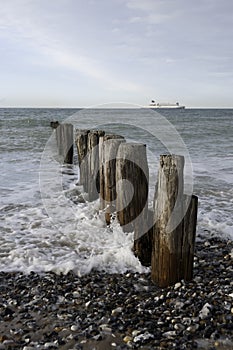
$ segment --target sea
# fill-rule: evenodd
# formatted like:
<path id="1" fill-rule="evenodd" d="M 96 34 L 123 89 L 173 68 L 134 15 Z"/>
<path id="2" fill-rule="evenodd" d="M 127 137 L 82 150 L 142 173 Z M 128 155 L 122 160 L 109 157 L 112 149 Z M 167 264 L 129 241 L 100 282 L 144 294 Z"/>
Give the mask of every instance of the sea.
<path id="1" fill-rule="evenodd" d="M 33 271 L 40 273 L 52 271 L 58 274 L 72 271 L 80 276 L 95 270 L 108 273 L 145 272 L 148 268 L 143 267 L 132 252 L 133 232 L 125 233 L 116 220 L 108 228 L 105 224 L 103 214 L 99 209 L 99 199 L 90 202 L 87 195 L 79 184 L 79 170 L 76 150 L 74 146 L 74 165 L 61 164 L 55 155 L 56 151 L 55 132 L 50 126 L 51 121 L 71 123 L 78 129 L 101 129 L 124 136 L 128 142 L 139 142 L 147 145 L 147 154 L 150 174 L 149 179 L 149 206 L 153 208 L 153 201 L 160 155 L 166 153 L 180 154 L 185 156 L 185 191 L 189 194 L 193 193 L 198 196 L 199 203 L 197 225 L 197 239 L 207 240 L 214 236 L 233 241 L 233 109 L 202 109 L 166 110 L 153 111 L 146 109 L 120 106 L 98 108 L 73 109 L 37 108 L 0 108 L 0 192 L 0 271 L 20 271 L 26 273 Z"/>

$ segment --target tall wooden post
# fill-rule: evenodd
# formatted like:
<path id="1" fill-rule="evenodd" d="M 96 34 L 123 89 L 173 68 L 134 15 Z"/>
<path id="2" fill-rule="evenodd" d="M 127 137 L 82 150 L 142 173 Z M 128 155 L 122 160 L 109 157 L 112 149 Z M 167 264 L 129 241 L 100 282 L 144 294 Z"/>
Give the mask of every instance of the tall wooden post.
<path id="1" fill-rule="evenodd" d="M 89 200 L 91 201 L 97 199 L 99 196 L 100 185 L 99 180 L 99 138 L 104 135 L 104 131 L 96 130 L 91 130 L 88 134 L 87 144 L 88 150 L 88 190 Z"/>
<path id="2" fill-rule="evenodd" d="M 110 134 L 108 134 L 100 137 L 99 146 L 100 170 L 100 208 L 105 210 L 105 219 L 107 224 L 110 224 L 113 212 L 116 212 L 116 207 L 115 203 L 116 199 L 116 158 L 119 145 L 123 142 L 126 142 L 122 136 Z"/>
<path id="3" fill-rule="evenodd" d="M 73 162 L 73 125 L 71 124 L 59 124 L 57 128 L 55 130 L 58 150 L 58 154 L 61 162 L 64 163 L 72 164 Z"/>
<path id="4" fill-rule="evenodd" d="M 183 221 L 183 231 L 182 252 L 182 276 L 185 281 L 190 281 L 193 277 L 193 271 L 194 251 L 195 247 L 196 227 L 197 220 L 198 204 L 198 197 L 192 194 L 191 199 L 189 196 L 185 196 L 184 201 L 186 202 L 184 206 L 187 206 L 187 210 L 184 216 Z"/>
<path id="5" fill-rule="evenodd" d="M 155 224 L 154 228 L 152 254 L 152 269 L 151 273 L 152 279 L 155 282 L 161 287 L 165 287 L 174 284 L 182 278 L 181 263 L 182 255 L 181 248 L 183 237 L 182 221 L 183 215 L 183 179 L 184 157 L 182 156 L 170 155 L 160 155 L 160 165 L 158 175 L 157 189 L 155 195 L 154 208 L 155 216 L 154 220 Z"/>
<path id="6" fill-rule="evenodd" d="M 146 145 L 134 143 L 121 143 L 118 149 L 116 164 L 116 188 L 117 192 L 116 207 L 118 220 L 124 231 L 128 232 L 137 231 L 138 235 L 141 236 L 146 232 L 147 226 L 146 222 L 148 214 L 148 185 L 149 173 L 146 154 Z"/>
<path id="7" fill-rule="evenodd" d="M 87 159 L 88 145 L 87 139 L 88 141 L 88 135 L 90 131 L 91 130 L 76 130 L 76 136 L 75 141 L 77 149 L 79 168 L 79 184 L 84 186 L 83 187 L 85 192 L 89 191 L 88 190 L 88 180 L 87 182 L 88 176 L 88 163 Z"/>

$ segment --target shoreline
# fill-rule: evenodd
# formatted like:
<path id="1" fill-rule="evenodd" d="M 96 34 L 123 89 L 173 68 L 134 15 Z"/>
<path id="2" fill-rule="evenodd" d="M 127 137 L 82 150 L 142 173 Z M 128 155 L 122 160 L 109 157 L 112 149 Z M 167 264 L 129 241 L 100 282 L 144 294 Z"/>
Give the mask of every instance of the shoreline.
<path id="1" fill-rule="evenodd" d="M 108 274 L 95 271 L 86 276 L 78 277 L 71 272 L 66 275 L 57 275 L 50 272 L 39 274 L 33 272 L 28 275 L 18 272 L 0 272 L 0 349 L 30 350 L 35 349 L 77 349 L 81 350 L 136 349 L 146 350 L 153 349 L 233 349 L 233 285 L 232 276 L 233 242 L 214 237 L 207 240 L 199 239 L 196 243 L 194 273 L 194 279 L 189 283 L 182 282 L 167 288 L 159 288 L 150 281 L 150 274 L 129 273 L 121 274 Z"/>

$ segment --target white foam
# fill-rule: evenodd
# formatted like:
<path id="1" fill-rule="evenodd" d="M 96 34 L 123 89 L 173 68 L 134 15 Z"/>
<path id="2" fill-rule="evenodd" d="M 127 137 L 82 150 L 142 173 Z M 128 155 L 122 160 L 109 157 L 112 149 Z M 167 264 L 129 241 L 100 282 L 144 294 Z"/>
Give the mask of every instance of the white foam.
<path id="1" fill-rule="evenodd" d="M 78 275 L 89 273 L 92 269 L 104 271 L 110 273 L 131 271 L 140 272 L 146 271 L 132 252 L 133 238 L 133 233 L 124 233 L 118 223 L 113 223 L 111 228 L 105 226 L 102 216 L 97 210 L 99 203 L 96 201 L 91 203 L 81 203 L 76 206 L 76 214 L 74 218 L 60 227 L 54 226 L 51 220 L 47 217 L 43 211 L 43 207 L 37 208 L 26 208 L 18 212 L 11 213 L 11 217 L 6 220 L 3 232 L 0 261 L 1 270 L 8 271 L 18 270 L 28 273 L 31 271 L 53 271 L 57 273 L 66 273 L 71 270 L 75 271 Z"/>
<path id="2" fill-rule="evenodd" d="M 37 271 L 50 271 L 66 273 L 71 270 L 79 274 L 89 273 L 93 269 L 106 271 L 110 273 L 130 271 L 141 272 L 145 270 L 132 252 L 133 238 L 133 233 L 126 234 L 116 222 L 109 228 L 104 224 L 103 213 L 98 211 L 99 201 L 88 203 L 86 194 L 82 193 L 84 203 L 73 204 L 79 202 L 80 188 L 75 186 L 78 176 L 78 169 L 70 167 L 61 167 L 60 172 L 63 189 L 62 193 L 56 192 L 58 183 L 52 182 L 48 168 L 48 184 L 45 183 L 45 192 L 54 194 L 54 201 L 51 205 L 51 214 L 49 218 L 40 198 L 38 175 L 41 153 L 51 133 L 47 116 L 42 118 L 45 127 L 41 127 L 36 114 L 35 116 L 39 129 L 34 126 L 31 130 L 34 136 L 29 141 L 27 128 L 17 129 L 22 126 L 20 118 L 15 121 L 15 130 L 12 129 L 12 120 L 10 120 L 8 130 L 10 138 L 3 132 L 3 144 L 6 144 L 6 151 L 1 154 L 2 167 L 1 172 L 0 223 L 1 236 L 0 259 L 0 270 L 9 271 L 19 270 L 24 272 Z M 233 239 L 233 225 L 232 214 L 233 196 L 232 181 L 233 177 L 232 160 L 232 141 L 224 133 L 215 143 L 213 119 L 211 125 L 207 117 L 201 130 L 196 118 L 190 118 L 185 125 L 182 120 L 183 116 L 178 116 L 176 122 L 185 133 L 195 175 L 194 193 L 199 196 L 198 233 L 214 234 L 219 237 Z M 149 204 L 152 209 L 160 149 L 146 133 L 144 138 L 143 130 L 133 130 L 122 126 L 122 130 L 133 140 L 139 140 L 148 144 L 148 159 L 150 170 L 150 183 Z M 205 126 L 208 126 L 209 135 L 205 135 Z M 50 120 L 55 116 L 49 114 Z M 155 119 L 151 118 L 150 123 Z"/>

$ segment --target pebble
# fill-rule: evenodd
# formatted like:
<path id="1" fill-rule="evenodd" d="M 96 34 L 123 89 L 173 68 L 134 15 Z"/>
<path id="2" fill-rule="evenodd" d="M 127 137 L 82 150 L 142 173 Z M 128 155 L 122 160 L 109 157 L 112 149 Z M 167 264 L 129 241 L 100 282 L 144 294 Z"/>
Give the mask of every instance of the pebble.
<path id="1" fill-rule="evenodd" d="M 85 307 L 88 308 L 90 306 L 91 302 L 92 301 L 89 301 L 85 303 Z"/>
<path id="2" fill-rule="evenodd" d="M 187 326 L 187 331 L 193 333 L 197 332 L 195 331 L 198 330 L 199 326 L 198 324 L 193 324 L 195 325 L 192 325 L 188 327 Z"/>
<path id="3" fill-rule="evenodd" d="M 196 276 L 193 280 L 198 284 L 202 282 L 202 278 L 200 276 Z"/>
<path id="4" fill-rule="evenodd" d="M 179 282 L 174 285 L 174 290 L 180 289 L 179 288 L 183 285 Z"/>
<path id="5" fill-rule="evenodd" d="M 168 338 L 172 338 L 176 337 L 177 334 L 176 331 L 168 331 L 163 333 L 163 337 Z"/>
<path id="6" fill-rule="evenodd" d="M 133 330 L 132 333 L 132 337 L 134 337 L 140 334 L 142 332 L 138 330 Z"/>
<path id="7" fill-rule="evenodd" d="M 190 317 L 183 317 L 182 321 L 184 325 L 190 325 L 192 321 Z"/>
<path id="8" fill-rule="evenodd" d="M 206 303 L 202 308 L 199 314 L 199 316 L 202 320 L 203 319 L 207 318 L 210 313 L 210 311 L 212 307 L 209 303 Z"/>
<path id="9" fill-rule="evenodd" d="M 178 301 L 176 301 L 174 306 L 175 306 L 176 309 L 180 309 L 183 308 L 184 304 L 184 302 Z"/>
<path id="10" fill-rule="evenodd" d="M 123 309 L 122 307 L 119 307 L 113 310 L 112 311 L 112 315 L 116 315 L 122 313 Z"/>
<path id="11" fill-rule="evenodd" d="M 79 298 L 80 297 L 80 293 L 76 291 L 74 291 L 73 294 L 73 298 Z"/>
<path id="12" fill-rule="evenodd" d="M 177 323 L 174 325 L 174 329 L 180 332 L 184 330 L 185 328 L 185 326 L 180 323 Z"/>
<path id="13" fill-rule="evenodd" d="M 125 336 L 123 339 L 124 342 L 127 343 L 132 341 L 133 339 L 133 338 L 129 336 Z"/>
<path id="14" fill-rule="evenodd" d="M 102 324 L 98 327 L 103 331 L 109 333 L 113 332 L 112 331 L 112 330 L 109 326 L 108 324 Z"/>
<path id="15" fill-rule="evenodd" d="M 55 343 L 51 342 L 46 342 L 44 345 L 45 350 L 46 349 L 53 348 L 55 347 L 56 348 L 59 346 Z"/>
<path id="16" fill-rule="evenodd" d="M 135 343 L 143 341 L 150 339 L 153 339 L 154 337 L 154 335 L 149 333 L 150 332 L 146 332 L 143 334 L 138 335 L 135 337 L 134 338 L 133 340 Z"/>

